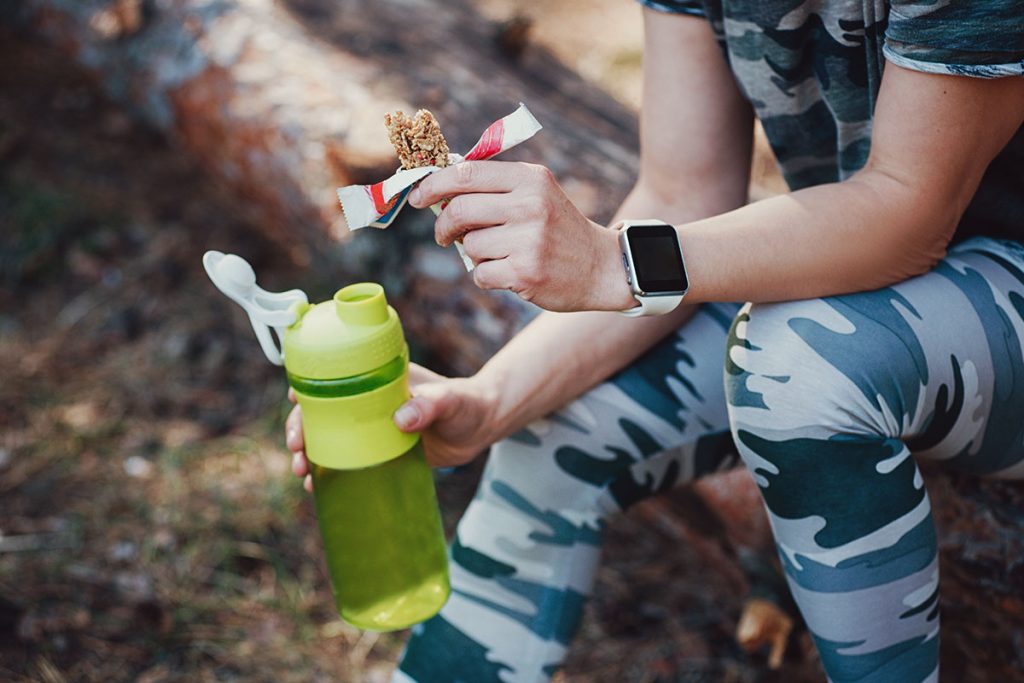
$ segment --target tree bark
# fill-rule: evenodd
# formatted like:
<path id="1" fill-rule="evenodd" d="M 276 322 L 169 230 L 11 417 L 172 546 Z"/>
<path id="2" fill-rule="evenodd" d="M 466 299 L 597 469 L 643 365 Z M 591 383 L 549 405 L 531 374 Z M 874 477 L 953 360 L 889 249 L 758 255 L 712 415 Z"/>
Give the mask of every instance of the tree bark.
<path id="1" fill-rule="evenodd" d="M 213 175 L 231 186 L 262 212 L 265 228 L 283 241 L 301 245 L 324 234 L 345 232 L 334 192 L 338 185 L 374 181 L 392 173 L 397 164 L 381 121 L 384 111 L 428 107 L 437 115 L 454 151 L 467 151 L 487 124 L 526 101 L 546 128 L 542 136 L 514 156 L 548 165 L 563 178 L 570 193 L 590 214 L 607 217 L 631 183 L 636 167 L 636 124 L 631 112 L 594 86 L 586 84 L 540 46 L 510 47 L 499 28 L 463 1 L 412 0 L 399 4 L 358 0 L 342 3 L 317 0 L 60 0 L 27 0 L 18 12 L 21 21 L 91 71 L 111 95 L 204 162 Z"/>

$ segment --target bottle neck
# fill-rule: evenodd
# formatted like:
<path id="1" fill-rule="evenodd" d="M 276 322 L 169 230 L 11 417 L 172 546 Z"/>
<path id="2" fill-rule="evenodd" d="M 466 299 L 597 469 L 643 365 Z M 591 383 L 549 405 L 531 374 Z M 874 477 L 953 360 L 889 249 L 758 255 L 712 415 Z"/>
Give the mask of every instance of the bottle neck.
<path id="1" fill-rule="evenodd" d="M 401 377 L 406 370 L 408 359 L 408 350 L 404 349 L 402 354 L 385 364 L 368 372 L 353 376 L 327 380 L 306 378 L 287 373 L 288 384 L 297 392 L 308 396 L 322 398 L 330 398 L 357 395 L 371 391 L 386 385 Z"/>

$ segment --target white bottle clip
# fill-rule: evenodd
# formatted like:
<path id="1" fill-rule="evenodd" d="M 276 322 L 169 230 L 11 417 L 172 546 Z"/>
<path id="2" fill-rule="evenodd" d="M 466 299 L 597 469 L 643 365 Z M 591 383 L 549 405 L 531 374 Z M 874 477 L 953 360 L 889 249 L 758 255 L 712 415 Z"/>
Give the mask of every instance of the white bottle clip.
<path id="1" fill-rule="evenodd" d="M 309 303 L 305 293 L 297 289 L 279 293 L 267 292 L 257 285 L 254 271 L 250 264 L 238 255 L 207 250 L 203 258 L 203 265 L 209 277 L 220 291 L 238 304 L 246 311 L 264 353 L 270 362 L 279 366 L 283 364 L 283 354 L 279 345 L 283 343 L 284 330 L 294 322 L 297 316 L 292 308 L 295 303 Z M 279 340 L 275 343 L 270 333 L 271 327 Z"/>

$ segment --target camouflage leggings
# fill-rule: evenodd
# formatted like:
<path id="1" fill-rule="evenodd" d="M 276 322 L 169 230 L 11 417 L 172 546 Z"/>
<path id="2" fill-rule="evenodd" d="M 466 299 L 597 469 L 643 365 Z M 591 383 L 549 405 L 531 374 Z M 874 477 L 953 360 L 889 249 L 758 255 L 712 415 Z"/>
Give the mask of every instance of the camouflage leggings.
<path id="1" fill-rule="evenodd" d="M 914 456 L 980 475 L 1024 478 L 1024 246 L 978 238 L 957 246 L 932 272 L 884 290 L 829 298 L 767 305 L 706 305 L 683 327 L 631 366 L 561 410 L 494 447 L 478 492 L 460 524 L 451 549 L 453 597 L 438 616 L 415 628 L 394 683 L 545 682 L 559 666 L 576 628 L 598 564 L 602 532 L 609 517 L 637 500 L 736 463 L 736 445 L 762 491 L 791 590 L 812 632 L 830 681 L 913 683 L 938 680 L 937 544 L 929 503 Z"/>

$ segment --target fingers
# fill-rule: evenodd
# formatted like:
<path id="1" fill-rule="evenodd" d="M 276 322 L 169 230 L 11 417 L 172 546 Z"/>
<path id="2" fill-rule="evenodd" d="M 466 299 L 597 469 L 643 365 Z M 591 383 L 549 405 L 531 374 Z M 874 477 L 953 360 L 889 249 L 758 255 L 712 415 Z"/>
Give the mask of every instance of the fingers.
<path id="1" fill-rule="evenodd" d="M 425 398 L 414 397 L 398 408 L 393 416 L 393 421 L 402 432 L 413 432 L 420 431 L 428 426 L 432 422 L 435 409 L 430 400 Z"/>
<path id="2" fill-rule="evenodd" d="M 512 190 L 526 171 L 526 165 L 515 162 L 487 161 L 467 161 L 441 170 L 425 178 L 410 194 L 409 201 L 414 207 L 421 208 L 429 206 L 443 199 L 461 194 L 487 192 L 507 192 Z"/>
<path id="3" fill-rule="evenodd" d="M 423 383 L 416 388 L 416 395 L 404 404 L 394 413 L 393 420 L 398 428 L 405 432 L 413 432 L 425 430 L 437 420 L 450 417 L 458 407 L 458 401 L 445 383 Z"/>
<path id="4" fill-rule="evenodd" d="M 313 493 L 313 483 L 311 474 L 307 474 L 304 480 L 304 489 L 309 493 Z"/>
<path id="5" fill-rule="evenodd" d="M 509 202 L 503 199 L 509 195 L 498 194 L 474 193 L 455 196 L 440 213 L 435 223 L 435 240 L 441 246 L 448 246 L 454 241 L 461 238 L 472 230 L 501 225 L 507 222 L 511 216 Z"/>
<path id="6" fill-rule="evenodd" d="M 309 473 L 309 464 L 304 453 L 300 451 L 292 454 L 292 459 L 291 468 L 294 475 L 298 477 L 302 477 Z"/>
<path id="7" fill-rule="evenodd" d="M 288 400 L 293 403 L 297 403 L 297 397 L 293 387 L 289 387 L 287 395 Z"/>
<path id="8" fill-rule="evenodd" d="M 286 446 L 292 453 L 292 459 L 291 468 L 296 477 L 309 477 L 309 464 L 304 452 L 304 436 L 302 426 L 302 419 L 301 406 L 295 405 L 286 420 Z M 289 397 L 293 397 L 294 393 L 290 390 Z"/>
<path id="9" fill-rule="evenodd" d="M 475 230 L 464 235 L 462 239 L 464 249 L 466 253 L 473 261 L 477 265 L 484 261 L 500 259 L 508 257 L 514 245 L 515 229 L 510 226 L 499 226 L 481 230 Z M 445 212 L 441 212 L 443 217 Z"/>
<path id="10" fill-rule="evenodd" d="M 473 279 L 478 288 L 495 290 L 502 289 L 512 289 L 517 281 L 515 272 L 508 257 L 495 260 L 488 260 L 478 263 L 473 272 Z"/>
<path id="11" fill-rule="evenodd" d="M 285 428 L 286 434 L 286 445 L 289 451 L 295 453 L 303 450 L 304 446 L 304 437 L 302 427 L 302 414 L 300 405 L 294 406 L 286 420 Z"/>

